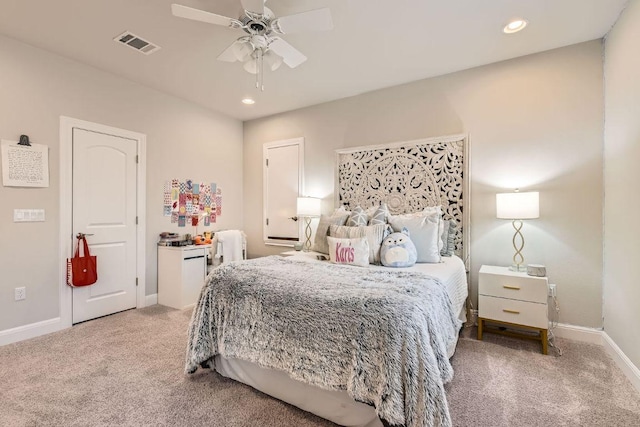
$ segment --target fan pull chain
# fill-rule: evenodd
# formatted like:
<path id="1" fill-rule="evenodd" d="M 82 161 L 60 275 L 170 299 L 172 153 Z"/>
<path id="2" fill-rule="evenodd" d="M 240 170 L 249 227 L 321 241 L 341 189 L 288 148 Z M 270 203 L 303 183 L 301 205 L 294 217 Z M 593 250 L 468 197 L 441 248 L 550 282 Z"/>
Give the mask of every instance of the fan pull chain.
<path id="1" fill-rule="evenodd" d="M 258 57 L 259 77 L 259 86 L 262 92 L 263 90 L 264 92 L 264 70 L 263 63 L 264 65 L 263 54 L 263 50 L 259 48 Z"/>

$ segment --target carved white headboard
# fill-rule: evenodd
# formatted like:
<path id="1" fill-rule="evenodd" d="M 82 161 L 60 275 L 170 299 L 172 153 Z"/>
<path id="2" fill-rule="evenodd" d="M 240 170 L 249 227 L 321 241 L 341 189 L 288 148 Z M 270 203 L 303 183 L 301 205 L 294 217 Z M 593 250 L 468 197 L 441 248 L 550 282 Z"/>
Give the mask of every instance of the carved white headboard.
<path id="1" fill-rule="evenodd" d="M 337 150 L 336 206 L 344 205 L 348 208 L 353 208 L 358 205 L 365 208 L 383 203 L 387 204 L 391 213 L 396 214 L 415 212 L 429 206 L 441 205 L 445 219 L 455 219 L 458 224 L 458 230 L 455 240 L 457 254 L 467 263 L 469 251 L 469 207 L 468 139 L 466 135 L 453 135 L 412 141 Z"/>

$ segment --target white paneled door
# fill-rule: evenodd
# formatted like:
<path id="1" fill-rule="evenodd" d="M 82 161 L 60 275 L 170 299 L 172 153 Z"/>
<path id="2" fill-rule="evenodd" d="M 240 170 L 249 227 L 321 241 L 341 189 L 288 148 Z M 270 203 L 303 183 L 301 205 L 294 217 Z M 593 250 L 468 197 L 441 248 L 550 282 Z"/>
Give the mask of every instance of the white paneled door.
<path id="1" fill-rule="evenodd" d="M 73 289 L 72 311 L 74 324 L 106 315 L 136 307 L 136 244 L 136 236 L 137 140 L 75 128 L 73 134 L 72 221 L 74 236 L 79 233 L 86 233 L 91 253 L 97 256 L 98 280 L 94 285 Z"/>
<path id="2" fill-rule="evenodd" d="M 263 199 L 265 220 L 263 231 L 265 243 L 269 244 L 292 245 L 299 240 L 301 221 L 297 222 L 291 218 L 296 217 L 296 203 L 297 197 L 302 195 L 304 151 L 302 138 L 268 143 L 263 146 L 264 168 L 264 190 Z"/>

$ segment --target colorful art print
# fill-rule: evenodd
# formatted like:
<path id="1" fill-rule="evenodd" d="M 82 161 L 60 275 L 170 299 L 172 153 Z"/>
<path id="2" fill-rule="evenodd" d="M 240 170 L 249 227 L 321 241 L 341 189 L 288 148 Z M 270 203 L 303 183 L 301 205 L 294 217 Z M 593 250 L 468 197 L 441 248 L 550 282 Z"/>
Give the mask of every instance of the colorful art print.
<path id="1" fill-rule="evenodd" d="M 191 225 L 194 226 L 198 226 L 199 218 L 199 216 L 197 215 L 193 215 L 191 218 Z"/>
<path id="2" fill-rule="evenodd" d="M 163 216 L 171 216 L 171 222 L 176 223 L 180 226 L 186 226 L 189 221 L 193 224 L 197 224 L 197 222 L 215 223 L 218 216 L 222 214 L 222 200 L 221 196 L 222 192 L 216 183 L 195 183 L 190 179 L 183 181 L 176 179 L 164 182 L 163 193 Z M 204 213 L 205 219 L 201 220 L 197 216 Z M 184 225 L 181 224 L 184 219 Z"/>
<path id="3" fill-rule="evenodd" d="M 206 227 L 210 226 L 211 221 L 210 220 L 210 216 L 208 215 L 207 214 L 204 218 L 204 226 Z"/>

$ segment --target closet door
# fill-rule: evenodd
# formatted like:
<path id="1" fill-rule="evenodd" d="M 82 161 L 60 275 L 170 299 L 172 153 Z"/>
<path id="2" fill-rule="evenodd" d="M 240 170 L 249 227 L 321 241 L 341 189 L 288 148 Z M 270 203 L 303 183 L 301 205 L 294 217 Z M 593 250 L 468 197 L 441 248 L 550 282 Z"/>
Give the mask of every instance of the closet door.
<path id="1" fill-rule="evenodd" d="M 291 246 L 300 240 L 301 221 L 296 221 L 292 218 L 296 217 L 296 203 L 297 197 L 303 195 L 303 172 L 304 152 L 303 147 L 304 141 L 303 137 L 290 140 L 268 143 L 264 145 L 263 153 L 264 183 L 263 206 L 264 211 L 263 236 L 265 244 Z"/>

